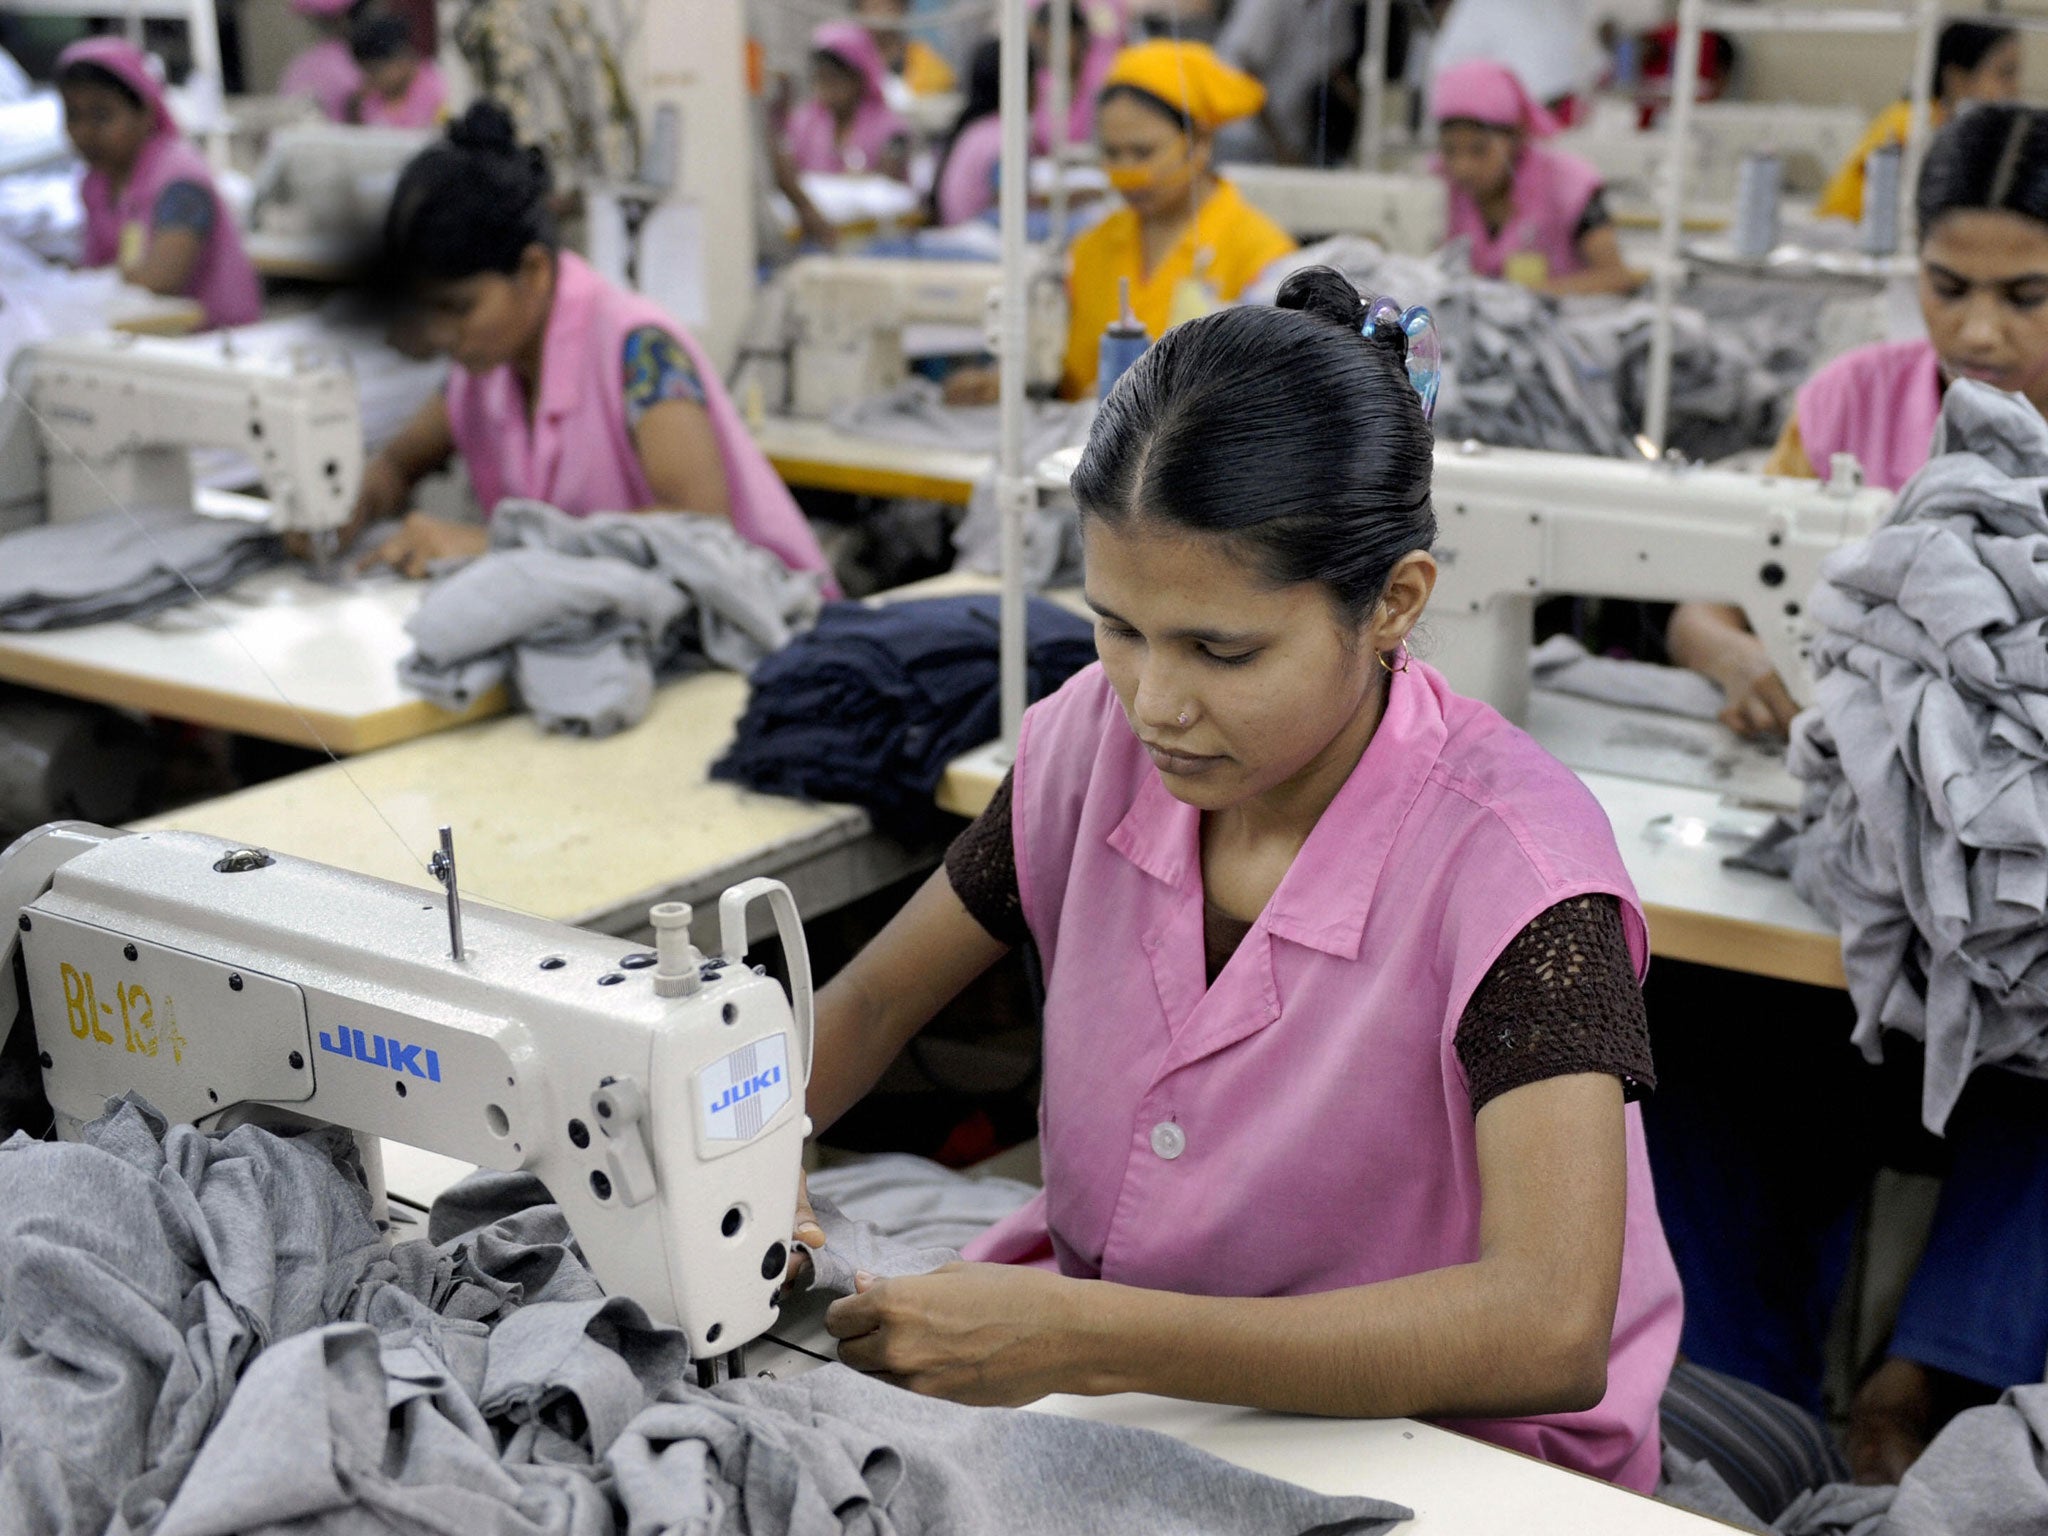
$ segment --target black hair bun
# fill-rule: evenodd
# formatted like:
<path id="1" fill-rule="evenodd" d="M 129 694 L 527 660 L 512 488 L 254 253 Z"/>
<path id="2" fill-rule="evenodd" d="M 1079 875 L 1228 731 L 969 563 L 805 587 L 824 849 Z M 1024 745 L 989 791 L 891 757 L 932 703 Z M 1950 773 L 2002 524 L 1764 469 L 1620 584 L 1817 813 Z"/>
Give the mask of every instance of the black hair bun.
<path id="1" fill-rule="evenodd" d="M 1362 329 L 1367 315 L 1364 300 L 1352 283 L 1342 273 L 1326 265 L 1313 265 L 1293 272 L 1281 283 L 1275 302 L 1278 308 L 1300 311 L 1329 321 L 1356 333 Z"/>
<path id="2" fill-rule="evenodd" d="M 519 150 L 517 131 L 511 115 L 503 105 L 486 97 L 473 102 L 461 117 L 451 122 L 447 130 L 448 141 L 459 148 L 489 154 L 515 155 Z"/>

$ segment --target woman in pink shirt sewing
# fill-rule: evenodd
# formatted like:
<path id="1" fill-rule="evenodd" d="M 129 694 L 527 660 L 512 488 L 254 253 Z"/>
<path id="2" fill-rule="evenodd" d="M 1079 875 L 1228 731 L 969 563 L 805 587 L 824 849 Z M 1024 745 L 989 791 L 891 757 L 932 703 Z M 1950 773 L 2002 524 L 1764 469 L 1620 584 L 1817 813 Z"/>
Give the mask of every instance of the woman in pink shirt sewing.
<path id="1" fill-rule="evenodd" d="M 1540 143 L 1559 129 L 1555 118 L 1530 96 L 1513 70 L 1488 60 L 1471 60 L 1442 71 L 1432 83 L 1431 106 L 1439 131 L 1439 168 L 1449 185 L 1448 238 L 1468 241 L 1472 270 L 1482 276 L 1504 278 L 1556 295 L 1633 292 L 1645 278 L 1624 263 L 1599 174 L 1588 162 Z"/>
<path id="2" fill-rule="evenodd" d="M 279 95 L 310 97 L 330 121 L 347 122 L 350 104 L 363 85 L 363 77 L 350 48 L 350 21 L 362 0 L 292 0 L 293 11 L 310 22 L 322 39 L 298 54 L 286 64 L 279 81 Z"/>
<path id="3" fill-rule="evenodd" d="M 409 301 L 424 346 L 454 359 L 449 383 L 366 467 L 356 524 L 406 514 L 415 482 L 459 453 L 486 516 L 506 496 L 539 499 L 577 516 L 603 511 L 686 510 L 730 518 L 738 532 L 796 569 L 828 570 L 824 556 L 792 497 L 748 434 L 715 369 L 686 330 L 648 300 L 611 284 L 559 243 L 549 206 L 549 177 L 543 152 L 517 144 L 510 118 L 496 102 L 480 102 L 407 167 L 394 194 L 384 233 L 390 284 Z M 485 528 L 414 513 L 371 559 L 419 576 L 436 560 L 479 554 L 489 543 Z"/>
<path id="4" fill-rule="evenodd" d="M 2023 395 L 2048 414 L 2048 174 L 2048 112 L 2009 103 L 1980 103 L 1943 129 L 1930 146 L 1916 191 L 1920 250 L 1919 301 L 1926 337 L 1857 348 L 1832 361 L 1807 382 L 1765 469 L 1772 473 L 1809 477 L 1826 474 L 1836 453 L 1854 454 L 1868 482 L 1897 490 L 1927 461 L 1946 379 L 1970 376 Z M 1722 719 L 1744 735 L 1785 735 L 1797 708 L 1738 609 L 1693 603 L 1675 609 L 1666 636 L 1671 659 L 1716 681 L 1727 699 Z"/>
<path id="5" fill-rule="evenodd" d="M 366 125 L 424 129 L 437 127 L 445 115 L 447 84 L 432 60 L 422 60 L 404 18 L 374 11 L 359 15 L 351 27 L 349 46 L 363 83 L 348 101 L 348 121 Z"/>
<path id="6" fill-rule="evenodd" d="M 809 1114 L 822 1129 L 858 1100 L 937 1009 L 1014 945 L 1034 944 L 1044 972 L 1043 1193 L 935 1275 L 866 1282 L 827 1314 L 844 1361 L 921 1391 L 980 1403 L 1131 1390 L 1287 1411 L 1353 1416 L 1434 1415 L 1505 1445 L 1643 1490 L 1658 1476 L 1658 1402 L 1674 1361 L 1681 1300 L 1649 1183 L 1635 1097 L 1653 1080 L 1638 980 L 1647 955 L 1644 922 L 1603 813 L 1573 775 L 1486 706 L 1458 696 L 1405 646 L 1435 582 L 1430 430 L 1408 374 L 1399 308 L 1365 304 L 1338 273 L 1317 267 L 1288 278 L 1276 306 L 1237 307 L 1174 327 L 1124 376 L 1101 410 L 1074 481 L 1101 660 L 1027 713 L 1013 774 L 921 892 L 821 994 Z"/>
<path id="7" fill-rule="evenodd" d="M 791 110 L 783 128 L 783 148 L 798 173 L 875 173 L 908 180 L 910 128 L 886 103 L 887 65 L 871 34 L 860 24 L 848 21 L 823 24 L 812 35 L 812 95 Z"/>
<path id="8" fill-rule="evenodd" d="M 57 58 L 55 76 L 63 100 L 67 133 L 87 167 L 80 191 L 85 213 L 83 266 L 116 266 L 125 280 L 158 294 L 189 296 L 201 305 L 209 328 L 253 323 L 261 316 L 261 286 L 204 156 L 178 135 L 160 85 L 140 51 L 121 38 L 96 36 L 70 45 Z"/>

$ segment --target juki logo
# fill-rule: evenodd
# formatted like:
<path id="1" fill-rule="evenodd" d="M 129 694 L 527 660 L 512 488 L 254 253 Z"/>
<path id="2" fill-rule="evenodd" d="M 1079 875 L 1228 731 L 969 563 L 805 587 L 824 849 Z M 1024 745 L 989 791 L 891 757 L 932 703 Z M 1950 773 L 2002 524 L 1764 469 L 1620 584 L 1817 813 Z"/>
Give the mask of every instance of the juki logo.
<path id="1" fill-rule="evenodd" d="M 731 1108 L 784 1080 L 781 1065 L 775 1065 L 764 1071 L 728 1086 L 720 1097 L 710 1104 L 710 1113 L 714 1115 Z"/>
<path id="2" fill-rule="evenodd" d="M 343 1027 L 334 1037 L 322 1030 L 318 1037 L 320 1049 L 325 1052 L 352 1059 L 370 1066 L 395 1072 L 402 1071 L 415 1077 L 438 1083 L 442 1080 L 438 1053 L 432 1049 L 403 1043 L 398 1039 L 377 1034 L 366 1035 L 361 1029 Z"/>

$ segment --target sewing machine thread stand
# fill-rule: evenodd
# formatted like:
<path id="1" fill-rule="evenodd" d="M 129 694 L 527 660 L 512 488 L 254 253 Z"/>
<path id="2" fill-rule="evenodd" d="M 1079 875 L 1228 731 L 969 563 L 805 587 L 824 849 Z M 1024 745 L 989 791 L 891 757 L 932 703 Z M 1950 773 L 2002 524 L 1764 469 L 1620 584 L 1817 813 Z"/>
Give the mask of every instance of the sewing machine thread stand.
<path id="1" fill-rule="evenodd" d="M 443 825 L 439 830 L 440 847 L 430 857 L 427 870 L 444 886 L 452 958 L 459 963 L 465 959 L 462 935 L 461 907 L 456 862 L 451 827 Z"/>

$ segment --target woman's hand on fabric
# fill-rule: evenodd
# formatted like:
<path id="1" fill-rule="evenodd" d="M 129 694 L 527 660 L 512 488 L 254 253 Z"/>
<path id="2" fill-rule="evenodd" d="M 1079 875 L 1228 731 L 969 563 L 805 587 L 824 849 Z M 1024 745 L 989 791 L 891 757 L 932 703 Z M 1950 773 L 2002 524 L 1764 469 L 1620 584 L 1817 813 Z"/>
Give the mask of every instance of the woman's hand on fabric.
<path id="1" fill-rule="evenodd" d="M 1710 674 L 1724 692 L 1724 707 L 1720 714 L 1721 721 L 1738 734 L 1753 740 L 1786 739 L 1799 708 L 1754 637 L 1747 637 L 1756 654 L 1739 659 L 1725 674 Z"/>
<path id="2" fill-rule="evenodd" d="M 450 522 L 418 512 L 408 514 L 398 531 L 356 565 L 359 572 L 387 564 L 409 578 L 424 578 L 436 562 L 474 558 L 489 548 L 489 533 L 480 525 Z"/>
<path id="3" fill-rule="evenodd" d="M 960 1262 L 923 1276 L 879 1279 L 858 1275 L 856 1293 L 833 1302 L 826 1314 L 826 1328 L 839 1341 L 841 1362 L 916 1392 L 974 1405 L 1017 1406 L 1074 1386 L 1081 1282 L 1030 1267 Z"/>
<path id="4" fill-rule="evenodd" d="M 1750 630 L 1739 608 L 1689 601 L 1676 606 L 1666 629 L 1666 641 L 1672 660 L 1711 679 L 1723 692 L 1722 722 L 1742 736 L 1753 739 L 1786 736 L 1798 709 L 1759 638 Z"/>
<path id="5" fill-rule="evenodd" d="M 783 1286 L 785 1294 L 804 1282 L 812 1267 L 811 1260 L 805 1248 L 823 1248 L 826 1243 L 826 1235 L 818 1221 L 808 1195 L 807 1174 L 800 1169 L 797 1199 L 793 1221 L 793 1244 Z"/>

